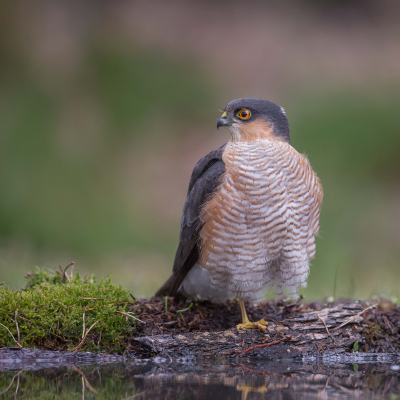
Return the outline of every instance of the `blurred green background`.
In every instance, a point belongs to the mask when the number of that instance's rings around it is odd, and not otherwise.
[[[180,216],[192,168],[201,156],[229,140],[228,130],[216,131],[216,121],[226,102],[239,97],[263,97],[284,106],[291,125],[292,145],[299,151],[307,154],[325,189],[320,235],[317,241],[317,257],[313,262],[308,288],[302,291],[309,299],[320,299],[332,295],[335,272],[339,261],[337,295],[347,297],[368,297],[379,294],[400,296],[400,40],[399,3],[394,1],[326,1],[242,2],[128,1],[15,1],[3,3],[0,24],[0,279],[13,287],[23,287],[25,272],[36,265],[52,268],[74,261],[81,274],[112,275],[113,281],[133,290],[134,295],[151,295],[170,274],[179,233]]]

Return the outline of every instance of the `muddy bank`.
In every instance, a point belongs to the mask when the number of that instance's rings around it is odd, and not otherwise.
[[[318,303],[304,304],[300,302],[294,303],[270,302],[247,306],[250,319],[255,321],[263,318],[268,324],[266,331],[254,330],[238,330],[236,326],[240,313],[238,304],[232,301],[222,305],[216,305],[206,302],[197,303],[188,308],[188,304],[168,298],[168,303],[154,299],[140,304],[135,311],[142,322],[138,324],[135,334],[129,339],[126,354],[132,357],[149,358],[156,356],[167,357],[239,357],[243,356],[260,357],[268,359],[302,357],[321,354],[325,352],[342,353],[377,353],[400,354],[400,310],[395,304],[382,302],[376,303],[345,302],[329,306]]]
[[[249,357],[253,359],[275,360],[280,359],[297,360],[309,357],[319,357],[325,354],[346,355],[359,358],[364,354],[384,354],[396,356],[400,354],[400,309],[396,304],[381,300],[376,304],[365,302],[343,302],[329,305],[318,303],[305,304],[301,302],[291,303],[276,301],[247,305],[249,317],[254,321],[263,319],[269,323],[265,330],[237,330],[236,325],[240,320],[240,310],[237,302],[230,301],[222,305],[216,305],[206,301],[189,304],[182,300],[174,299],[160,299],[138,300],[133,298],[130,304],[130,313],[125,313],[128,320],[135,318],[136,324],[126,336],[118,339],[119,348],[125,348],[124,356],[133,359],[171,358],[178,359],[213,358],[217,357],[234,358]],[[24,363],[28,358],[39,363],[57,362],[61,365],[68,365],[113,362],[122,360],[121,356],[77,351],[47,351],[59,348],[50,339],[35,350],[12,348],[0,348],[0,362],[4,367],[12,358],[17,363]],[[87,340],[94,340],[88,336]]]

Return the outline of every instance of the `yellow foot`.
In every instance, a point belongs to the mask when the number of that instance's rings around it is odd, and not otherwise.
[[[261,320],[256,322],[252,322],[248,321],[237,325],[237,329],[258,329],[264,331],[266,331],[266,326],[269,324],[263,319]]]

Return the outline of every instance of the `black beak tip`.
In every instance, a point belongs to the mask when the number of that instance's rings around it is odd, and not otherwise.
[[[219,118],[217,122],[217,128],[218,130],[220,126],[221,127],[228,125],[228,121],[227,120],[223,118]]]

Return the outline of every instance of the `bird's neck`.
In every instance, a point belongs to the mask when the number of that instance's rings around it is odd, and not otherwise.
[[[261,119],[256,120],[251,122],[234,123],[229,129],[231,133],[231,142],[254,142],[262,140],[277,141],[285,141],[282,137],[277,135],[274,131],[273,126],[269,123]]]

